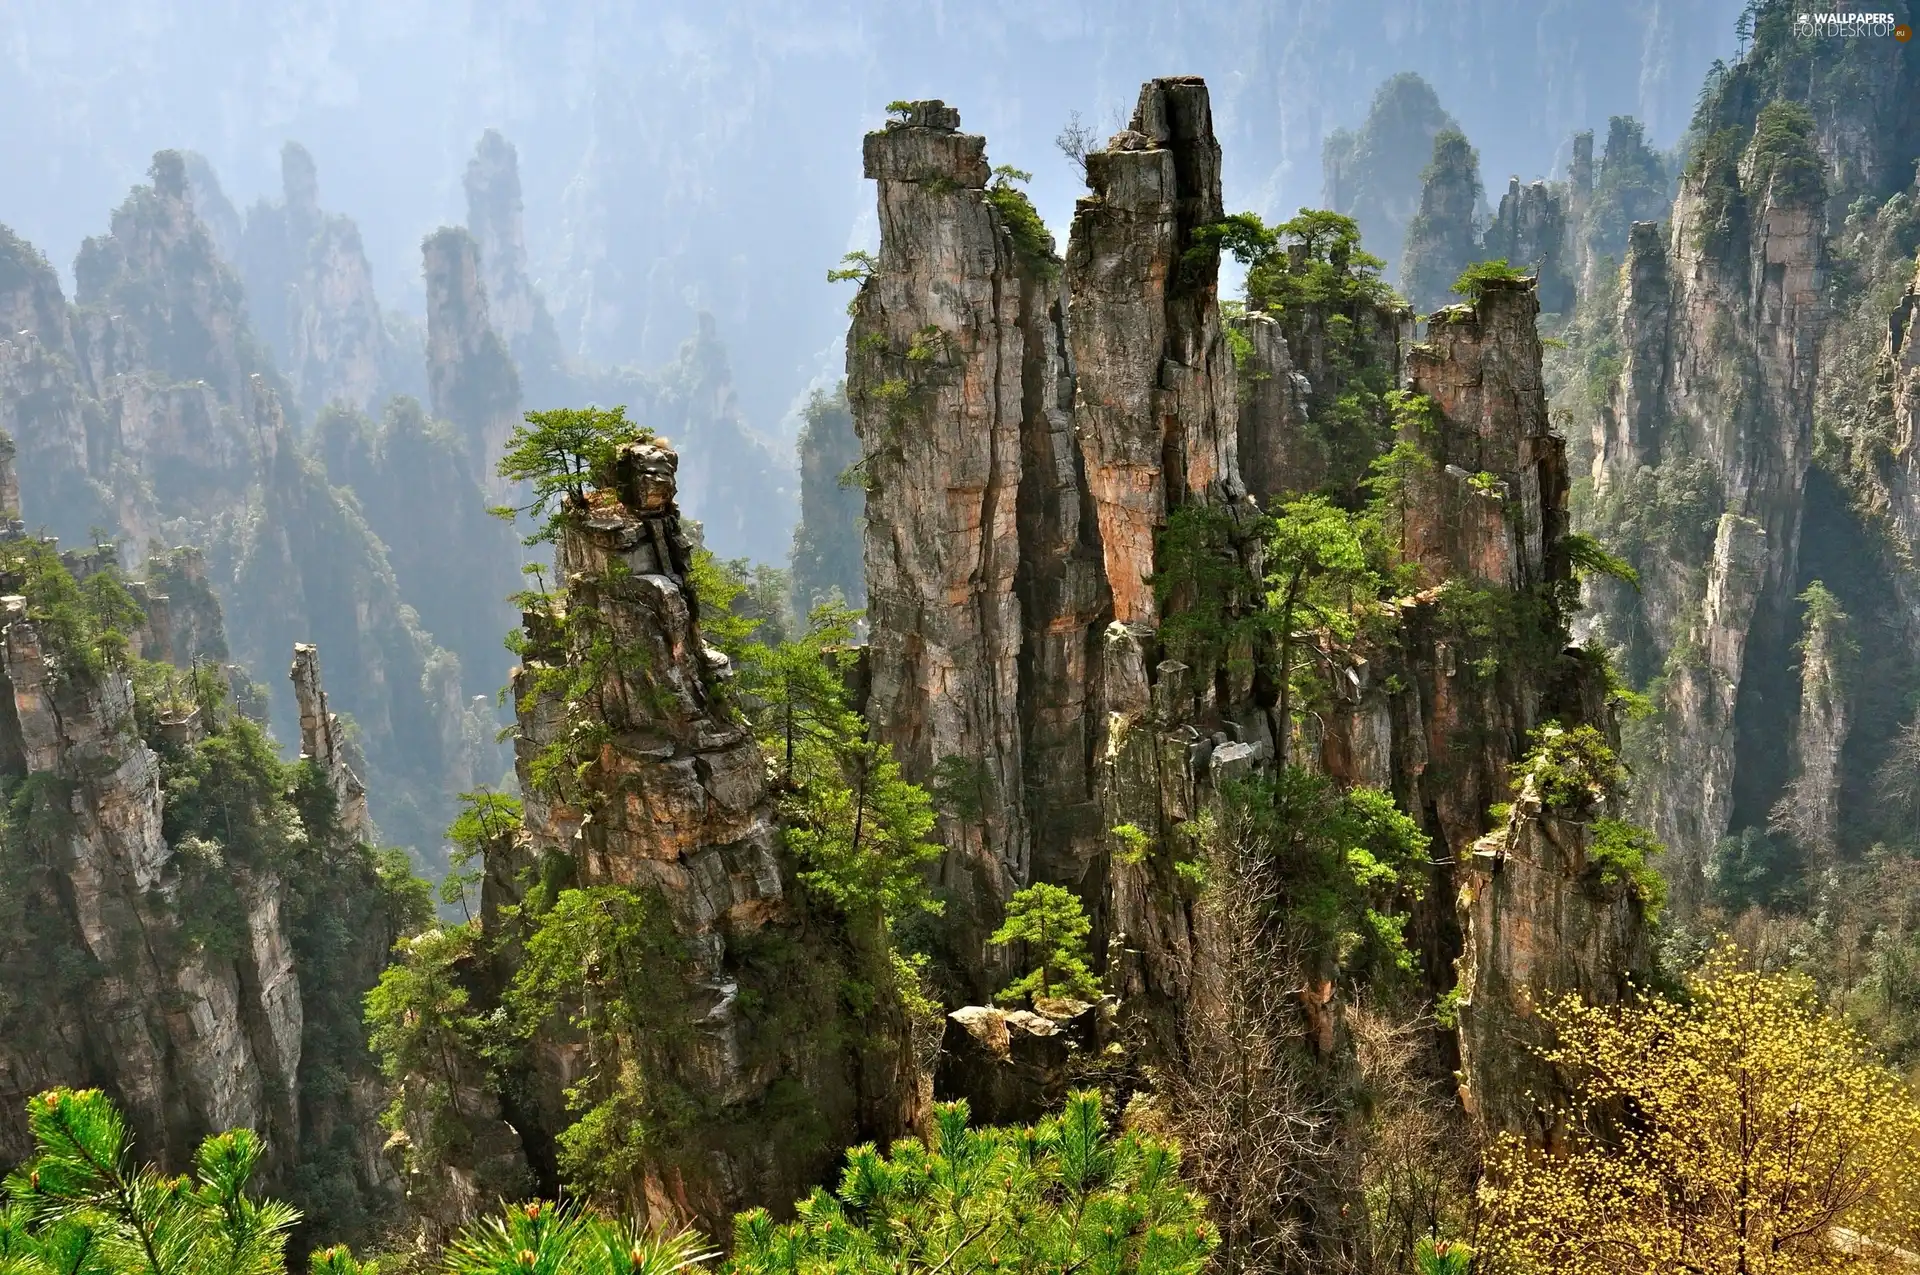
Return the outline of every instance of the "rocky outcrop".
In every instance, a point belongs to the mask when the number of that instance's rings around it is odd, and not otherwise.
[[[463,177],[467,203],[466,227],[477,245],[491,324],[505,343],[522,379],[526,399],[536,408],[565,406],[569,385],[558,335],[543,299],[529,277],[524,232],[520,181],[515,147],[497,131],[489,128],[480,139]]]
[[[1486,258],[1504,260],[1516,268],[1529,271],[1536,277],[1542,310],[1555,315],[1569,315],[1574,301],[1574,281],[1564,257],[1567,251],[1569,221],[1561,194],[1544,182],[1532,182],[1523,187],[1515,176],[1501,200],[1496,217],[1483,236],[1482,250]]]
[[[1246,495],[1237,464],[1236,376],[1218,316],[1216,271],[1210,261],[1197,267],[1184,260],[1195,228],[1221,220],[1220,159],[1206,87],[1197,77],[1177,77],[1144,85],[1131,124],[1087,160],[1090,194],[1077,202],[1066,270],[1072,303],[1070,340],[1077,385],[1075,413],[1117,623],[1152,626],[1158,614],[1153,595],[1154,534],[1170,510],[1186,503],[1234,505]]]
[[[0,531],[12,530],[14,524],[21,520],[20,486],[15,462],[17,450],[10,436],[0,431]]]
[[[296,643],[290,672],[300,723],[300,761],[318,766],[338,801],[340,823],[353,838],[370,842],[374,840],[374,829],[367,809],[366,789],[348,762],[339,718],[328,709],[325,691],[322,686],[317,648],[308,643]]]
[[[1625,359],[1612,404],[1596,437],[1596,494],[1623,518],[1683,471],[1700,494],[1689,514],[1715,528],[1703,561],[1687,527],[1653,527],[1636,557],[1642,591],[1609,600],[1607,630],[1628,643],[1627,662],[1638,678],[1666,672],[1666,700],[1654,757],[1644,759],[1641,810],[1663,841],[1696,863],[1729,828],[1735,805],[1736,724],[1750,667],[1775,668],[1785,653],[1789,604],[1797,591],[1797,564],[1826,273],[1822,201],[1817,191],[1753,182],[1750,154],[1745,169],[1703,164],[1683,187],[1665,245],[1651,223],[1633,226],[1620,313]]]
[[[943,840],[952,848],[941,881],[990,927],[1001,903],[1030,878],[1031,839],[1024,812],[1018,658],[1021,642],[1017,503],[1022,474],[1026,368],[1043,364],[1044,351],[1028,349],[1029,307],[1051,303],[1039,270],[1018,260],[1010,234],[985,190],[990,176],[983,137],[959,132],[959,113],[940,102],[922,102],[865,141],[866,174],[878,184],[882,243],[876,265],[860,290],[848,339],[848,394],[863,452],[861,476],[867,490],[866,567],[872,674],[866,709],[877,739],[890,744],[908,776],[926,783],[945,757],[978,764],[986,791],[983,816],[966,837],[958,819],[945,822]]]
[[[101,1086],[114,1094],[150,1155],[169,1168],[184,1168],[203,1135],[231,1127],[250,1126],[267,1142],[272,1180],[290,1184],[311,1151],[303,1060],[309,1042],[298,962],[305,935],[289,877],[317,874],[312,864],[276,863],[240,840],[227,845],[169,832],[165,789],[202,739],[223,727],[206,703],[185,713],[166,702],[138,704],[127,674],[110,664],[92,670],[32,618],[28,598],[0,597],[0,766],[16,792],[15,818],[0,829],[0,864],[15,911],[0,949],[7,991],[0,994],[0,1083],[10,1115],[0,1126],[0,1161],[19,1163],[32,1145],[20,1112],[28,1095],[54,1085]],[[158,610],[149,615],[144,644],[170,644]],[[383,953],[391,919],[355,938]],[[348,1057],[340,1079],[370,1079],[370,1061]],[[141,736],[143,716],[153,717],[165,758]],[[316,825],[310,855],[321,856],[335,831]],[[247,798],[269,804],[286,800],[271,789]],[[333,989],[350,1001],[368,984]],[[348,910],[355,901],[335,894],[328,906]],[[135,594],[163,604],[166,599],[136,585]],[[0,573],[0,588],[22,583]],[[337,1094],[316,1100],[332,1111]]]
[[[1800,662],[1800,693],[1795,734],[1791,746],[1791,775],[1784,793],[1771,812],[1770,827],[1791,837],[1795,843],[1823,861],[1832,859],[1839,847],[1844,755],[1853,721],[1849,700],[1854,644],[1848,632],[1850,618],[1818,580],[1800,596],[1806,607],[1801,639],[1797,645]]]
[[[427,296],[427,368],[434,416],[454,424],[466,445],[471,465],[497,489],[500,483],[491,476],[504,452],[505,440],[520,417],[521,386],[507,345],[492,324],[488,293],[481,272],[479,246],[465,229],[444,227],[425,238],[422,245]]]
[[[1418,311],[1424,313],[1447,304],[1452,283],[1465,268],[1479,258],[1479,206],[1484,194],[1479,172],[1478,153],[1458,129],[1448,129],[1435,136],[1431,162],[1424,172],[1420,207],[1408,228],[1400,274],[1401,288]]]
[[[804,617],[813,607],[837,593],[847,606],[864,610],[865,588],[860,526],[865,496],[857,472],[861,451],[843,381],[831,395],[816,391],[808,402],[798,442],[800,520],[795,529],[791,563],[793,575],[793,611]]]
[[[285,370],[293,399],[309,415],[336,401],[363,410],[376,402],[384,391],[388,356],[385,322],[374,291],[371,271],[356,224],[349,218],[320,209],[317,170],[307,150],[290,141],[282,149],[282,199],[276,203],[262,201],[249,210],[238,259],[256,326]]]
[[[1594,180],[1593,131],[1585,130],[1574,135],[1567,185],[1567,222],[1572,231],[1568,245],[1572,275],[1580,298],[1584,298],[1592,288],[1589,268],[1591,260],[1587,235],[1582,233],[1593,194]]]
[[[654,972],[647,1014],[660,1016],[660,1029],[624,1041],[651,1092],[687,1094],[694,1113],[642,1146],[625,1195],[655,1219],[693,1218],[716,1234],[737,1209],[795,1199],[826,1172],[839,1148],[865,1138],[885,1140],[904,1130],[917,1101],[902,1023],[889,1023],[883,1009],[854,1021],[832,980],[834,939],[818,920],[811,925],[779,832],[761,750],[719,693],[724,661],[700,640],[699,604],[688,583],[691,550],[676,507],[676,455],[651,441],[622,449],[614,489],[595,492],[589,508],[573,511],[556,547],[555,571],[566,587],[552,610],[527,613],[525,663],[514,673],[517,769],[525,795],[527,854],[566,862],[582,884],[623,886],[661,908],[678,954]],[[610,733],[575,787],[560,795],[537,773],[537,759],[596,710]],[[582,699],[560,704],[539,687],[541,669],[588,667],[592,632],[616,633],[628,658],[598,668],[599,685]],[[541,1081],[557,1092],[578,1077],[577,1049],[563,1033],[540,1050]]]
[[[1537,1145],[1554,1146],[1572,1093],[1562,1076],[1541,1062],[1538,1053],[1554,1045],[1555,1035],[1540,1013],[1568,996],[1601,1007],[1629,1001],[1654,966],[1646,909],[1630,881],[1607,879],[1598,863],[1589,859],[1590,823],[1542,809],[1537,788],[1529,781],[1516,797],[1506,823],[1475,843],[1459,872],[1458,907],[1465,940],[1455,997],[1461,1056],[1459,1091],[1463,1107],[1482,1131],[1519,1134]]]
[[[1056,1015],[984,1006],[967,1006],[948,1014],[934,1087],[944,1100],[965,1099],[972,1120],[981,1124],[1032,1124],[1060,1107],[1076,1077],[1076,1067],[1091,1063],[1090,1055],[1099,1043],[1100,1008],[1079,1004],[1071,1014]]]
[[[866,147],[880,190],[882,249],[856,303],[848,383],[863,446],[874,728],[923,780],[943,755],[984,760],[996,788],[990,847],[1024,815],[1029,857],[998,856],[977,897],[992,905],[1029,880],[1069,883],[1090,903],[1106,986],[1147,1057],[1178,1057],[1195,971],[1209,967],[1208,933],[1174,864],[1185,833],[1218,808],[1221,783],[1270,771],[1286,737],[1289,762],[1391,792],[1433,838],[1434,880],[1406,930],[1438,994],[1457,960],[1488,989],[1461,1045],[1490,1066],[1527,1067],[1504,1046],[1521,994],[1612,989],[1644,960],[1644,918],[1622,892],[1590,889],[1581,855],[1456,898],[1471,862],[1535,730],[1550,721],[1610,727],[1604,666],[1567,645],[1566,461],[1547,418],[1534,282],[1491,283],[1473,303],[1440,311],[1417,346],[1406,313],[1361,291],[1364,313],[1321,313],[1307,306],[1235,319],[1247,348],[1236,370],[1217,308],[1217,261],[1192,232],[1220,218],[1219,163],[1203,82],[1179,78],[1149,82],[1130,127],[1087,158],[1091,194],[1079,201],[1063,271],[1068,307],[1045,284],[1049,260],[1017,252],[979,140],[942,103],[913,103]],[[1420,579],[1394,606],[1394,636],[1339,646],[1318,636],[1302,661],[1327,683],[1312,712],[1281,723],[1274,686],[1226,659],[1200,670],[1168,654],[1195,596],[1167,584],[1173,531],[1203,539],[1210,569],[1246,580],[1219,605],[1252,608],[1264,594],[1256,505],[1358,482],[1380,439],[1332,439],[1315,408],[1336,398],[1354,348],[1413,393],[1398,440],[1411,445],[1401,542]],[[1051,1038],[977,1006],[954,1018],[936,1087],[1023,1112],[1061,1071]],[[1338,986],[1315,970],[1300,1003],[1314,1046],[1330,1059],[1340,1048]],[[971,851],[970,829],[946,827],[949,866]],[[1492,1127],[1523,1129],[1522,1112],[1483,1108]],[[991,982],[992,963],[981,958],[963,973]]]
[[[45,909],[41,926],[57,931],[98,974],[67,990],[18,982],[10,1013],[0,1077],[14,1112],[38,1089],[84,1079],[115,1091],[146,1148],[170,1166],[185,1166],[200,1135],[243,1124],[260,1131],[281,1160],[292,1153],[296,1127],[294,1082],[300,1059],[300,999],[281,922],[278,882],[270,876],[243,872],[238,883],[244,914],[244,942],[231,958],[187,947],[180,931],[180,868],[162,833],[160,765],[136,729],[131,685],[123,673],[78,679],[46,644],[18,596],[0,602],[7,714],[0,722],[0,756],[21,758],[18,774],[58,816],[40,832],[9,828],[9,860],[43,854],[49,867],[21,882],[28,910]],[[17,1163],[31,1148],[23,1118],[17,1115],[3,1127],[0,1156]]]

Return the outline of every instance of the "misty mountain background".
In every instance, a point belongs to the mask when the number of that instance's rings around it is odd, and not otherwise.
[[[1,219],[44,249],[69,282],[74,254],[164,146],[202,152],[239,208],[279,192],[281,143],[297,139],[317,160],[322,204],[359,222],[384,306],[422,312],[421,236],[464,215],[461,175],[481,131],[497,127],[519,148],[531,269],[572,357],[651,369],[669,361],[708,310],[728,353],[745,417],[760,432],[791,438],[806,390],[838,377],[846,291],[822,278],[843,253],[873,240],[872,193],[860,175],[860,139],[894,98],[940,97],[959,107],[965,128],[987,134],[991,160],[1034,171],[1030,194],[1060,235],[1081,182],[1051,142],[1073,110],[1102,138],[1122,124],[1145,77],[1197,72],[1211,83],[1225,155],[1228,204],[1279,217],[1320,201],[1322,137],[1361,122],[1376,85],[1402,69],[1423,74],[1476,146],[1494,199],[1510,173],[1530,180],[1563,170],[1571,133],[1632,113],[1661,147],[1680,137],[1706,66],[1733,53],[1738,0],[1630,0],[1617,6],[1558,0],[1366,0],[1362,3],[1144,0],[752,0],[624,4],[577,0],[199,0],[10,0],[0,8]]]

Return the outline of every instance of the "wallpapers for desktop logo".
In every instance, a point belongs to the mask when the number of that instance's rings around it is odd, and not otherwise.
[[[1804,38],[1893,38],[1903,43],[1911,38],[1911,28],[1897,19],[1896,15],[1886,12],[1857,12],[1838,8],[1828,12],[1798,13],[1794,19],[1794,32]]]

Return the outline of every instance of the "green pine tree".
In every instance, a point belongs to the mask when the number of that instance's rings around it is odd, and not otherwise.
[[[996,998],[1006,1003],[1029,997],[1036,1001],[1062,995],[1091,1000],[1100,996],[1100,984],[1089,968],[1086,940],[1092,926],[1077,895],[1057,885],[1037,883],[1016,892],[1009,902],[1005,921],[988,940],[998,947],[1023,942],[1034,968],[999,992]]]
[[[1098,1093],[1075,1092],[1063,1112],[1030,1128],[969,1128],[965,1102],[938,1106],[927,1143],[903,1139],[886,1156],[869,1144],[851,1150],[837,1191],[818,1190],[798,1205],[796,1221],[779,1226],[764,1208],[739,1215],[729,1275],[895,1275],[899,1272],[1099,1272],[1103,1275],[1198,1275],[1218,1239],[1199,1195],[1181,1179],[1178,1147],[1141,1132],[1111,1133]]]

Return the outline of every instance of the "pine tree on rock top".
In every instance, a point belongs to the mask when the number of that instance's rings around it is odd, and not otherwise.
[[[1005,921],[988,940],[999,947],[1023,942],[1034,965],[1031,971],[999,992],[996,999],[1009,1003],[1030,997],[1037,1004],[1053,998],[1069,996],[1090,1000],[1100,996],[1099,983],[1088,966],[1086,942],[1091,926],[1078,897],[1062,887],[1039,882],[1015,893],[1010,900]]]

